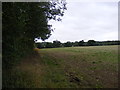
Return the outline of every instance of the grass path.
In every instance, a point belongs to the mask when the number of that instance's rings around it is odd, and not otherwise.
[[[35,49],[35,52],[31,55],[22,60],[20,64],[13,69],[13,70],[9,72],[9,77],[5,76],[3,77],[7,77],[6,81],[4,81],[4,87],[21,87],[40,88],[66,88],[109,88],[118,87],[118,81],[117,83],[118,77],[117,78],[118,72],[118,51],[117,46],[95,46],[93,47],[78,47],[62,48],[42,49]],[[4,72],[4,75],[8,75],[8,72]],[[9,86],[8,84],[9,82]]]

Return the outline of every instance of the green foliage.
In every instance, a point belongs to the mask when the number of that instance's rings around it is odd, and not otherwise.
[[[99,41],[89,40],[88,42],[84,42],[84,40],[82,40],[78,42],[78,41],[73,42],[67,41],[69,42],[61,43],[62,42],[55,40],[57,41],[53,41],[53,43],[51,42],[43,42],[35,43],[36,47],[39,48],[51,48],[64,47],[70,47],[75,46],[73,47],[80,46],[97,46],[110,45],[119,45],[120,43],[120,41]]]
[[[75,41],[73,45],[75,46],[79,46],[79,42],[77,41]]]
[[[67,47],[71,47],[72,45],[72,43],[68,41],[69,42],[64,43],[64,46]]]
[[[61,42],[57,40],[55,41],[53,41],[53,47],[57,48],[55,47],[61,47]]]
[[[93,40],[89,40],[87,44],[90,46],[94,46],[96,43],[97,42]]]
[[[49,42],[46,43],[46,48],[53,48],[53,44]]]
[[[78,43],[79,46],[84,46],[84,40],[80,41]]]
[[[3,61],[4,67],[6,63],[6,67],[11,66],[10,63],[19,60],[19,59],[27,54],[33,50],[34,46],[34,39],[36,38],[40,38],[43,40],[44,40],[50,37],[52,29],[52,25],[48,25],[48,20],[54,19],[59,21],[60,19],[61,18],[56,18],[56,16],[63,16],[64,11],[66,8],[66,4],[64,1],[58,2],[51,1],[51,2],[14,2],[6,2],[2,3],[2,15],[3,33],[3,43],[2,41],[3,47]],[[9,65],[7,65],[8,62]]]

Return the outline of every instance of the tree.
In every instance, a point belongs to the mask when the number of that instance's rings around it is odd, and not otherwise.
[[[73,44],[69,41],[65,43],[64,42],[64,47],[71,47],[72,45]]]
[[[75,41],[73,45],[75,46],[79,46],[79,45],[78,41]]]
[[[2,15],[3,33],[3,40],[2,44],[3,48],[3,63],[6,64],[8,63],[9,64],[13,61],[16,61],[27,54],[33,50],[34,46],[34,39],[36,38],[40,38],[43,40],[44,40],[50,37],[52,29],[52,25],[48,25],[48,20],[52,20],[51,19],[60,21],[62,19],[55,17],[58,16],[63,16],[64,12],[65,9],[66,11],[66,2],[65,2],[62,0],[61,1],[55,2],[54,1],[48,2],[39,2],[41,3],[35,2],[3,2],[2,5]],[[12,65],[5,65],[7,66],[11,66]]]
[[[78,43],[79,46],[84,46],[84,40],[80,41]]]
[[[45,46],[44,42],[40,42],[42,43],[35,43],[35,46],[40,49],[43,48],[45,48]]]
[[[53,43],[49,42],[46,42],[46,44],[45,48],[53,48]]]
[[[60,41],[56,40],[57,41],[53,41],[53,47],[61,47],[61,45],[62,45]]]
[[[92,46],[96,45],[96,41],[92,40],[89,40],[87,43],[87,45]]]

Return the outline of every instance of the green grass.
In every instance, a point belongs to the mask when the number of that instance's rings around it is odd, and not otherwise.
[[[21,64],[16,67],[12,70],[10,75],[5,73],[4,79],[4,87],[22,87],[47,88],[111,88],[118,87],[118,76],[117,78],[118,72],[118,46],[93,46],[89,47],[74,47],[60,48],[56,48],[42,49],[36,50],[39,54],[31,58],[32,57],[29,57],[21,62]]]

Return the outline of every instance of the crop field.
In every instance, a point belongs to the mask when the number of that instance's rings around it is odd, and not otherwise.
[[[39,49],[35,49],[35,52],[22,60],[20,64],[16,66],[11,70],[4,71],[3,82],[3,87],[17,87],[36,88],[114,88],[118,87],[118,47],[119,46],[116,45],[112,46],[93,46],[79,47],[55,48]]]

